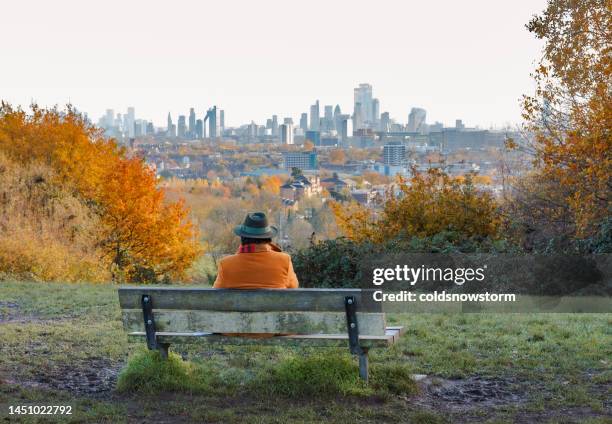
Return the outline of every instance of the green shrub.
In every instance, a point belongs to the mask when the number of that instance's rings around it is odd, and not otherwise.
[[[189,362],[185,361],[178,355],[170,352],[167,360],[163,360],[158,351],[140,351],[131,358],[128,364],[121,372],[118,377],[117,388],[118,392],[135,392],[151,394],[163,392],[204,392],[207,388],[209,379],[202,369]]]
[[[167,360],[163,360],[157,351],[142,350],[136,353],[119,375],[117,386],[117,392],[132,392],[150,394],[169,392],[198,393],[214,393],[218,395],[235,395],[238,391],[257,397],[277,397],[296,398],[330,396],[370,396],[411,395],[417,392],[417,384],[412,380],[409,367],[401,364],[375,364],[371,366],[369,385],[359,378],[357,359],[345,353],[322,352],[288,356],[271,365],[263,363],[254,364],[251,370],[238,367],[232,367],[210,358],[203,362],[193,362],[183,361],[179,355],[170,352]]]
[[[402,364],[394,364],[382,363],[372,365],[370,371],[370,379],[369,383],[372,388],[378,392],[399,395],[412,395],[418,393],[418,387],[412,376],[413,373],[409,366]]]
[[[445,231],[426,238],[409,237],[402,235],[383,244],[359,243],[343,238],[322,241],[299,251],[292,255],[293,266],[300,281],[300,286],[308,288],[317,287],[345,288],[362,286],[360,266],[369,258],[386,254],[429,253],[505,253],[516,252],[517,248],[504,240],[493,240],[489,238],[475,237],[467,238],[455,232]]]
[[[259,393],[271,396],[296,397],[306,397],[313,396],[360,394],[366,395],[374,393],[359,377],[357,363],[348,355],[318,353],[305,356],[293,356],[283,360],[278,364],[267,370],[262,370],[259,377],[253,381],[252,386],[253,393]]]
[[[362,259],[376,250],[372,244],[359,244],[343,238],[332,240],[326,240],[299,251],[291,256],[295,271],[299,278],[301,287],[309,288],[316,287],[359,287],[361,276],[359,267]]]

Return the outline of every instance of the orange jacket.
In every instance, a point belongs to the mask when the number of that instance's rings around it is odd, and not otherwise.
[[[273,243],[259,244],[245,246],[252,248],[250,253],[239,253],[223,258],[219,263],[217,277],[213,288],[244,289],[288,288],[297,288],[299,283],[293,268],[291,258],[288,254],[284,253]]]

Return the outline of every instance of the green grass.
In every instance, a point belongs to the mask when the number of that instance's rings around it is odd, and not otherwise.
[[[132,393],[157,394],[169,392],[209,394],[230,394],[238,390],[253,397],[315,398],[321,396],[335,396],[339,395],[364,397],[375,396],[385,398],[394,395],[412,395],[418,392],[417,385],[411,377],[411,369],[408,365],[395,363],[389,364],[375,364],[370,371],[370,383],[365,385],[356,372],[355,364],[349,354],[337,352],[327,353],[316,352],[305,356],[296,354],[281,358],[276,362],[265,364],[254,364],[250,374],[234,367],[226,367],[217,362],[203,361],[183,361],[179,355],[170,352],[168,360],[163,360],[158,352],[142,350],[133,355],[126,367],[122,370],[117,383],[117,391],[124,393]]]
[[[183,420],[214,422],[347,422],[400,422],[433,423],[461,420],[472,422],[512,422],[523,416],[523,421],[549,421],[602,422],[610,413],[608,400],[611,394],[612,314],[485,315],[473,314],[394,314],[388,316],[389,324],[405,325],[407,332],[391,349],[373,349],[370,353],[370,384],[366,385],[358,379],[357,359],[347,353],[348,349],[316,349],[229,346],[202,352],[188,346],[172,346],[170,361],[163,361],[140,345],[128,345],[122,328],[115,286],[107,285],[0,282],[0,384],[0,421],[7,412],[8,405],[71,402],[79,412],[71,419],[75,422],[107,422]],[[492,408],[473,405],[467,410],[443,411],[438,407],[414,406],[421,395],[410,374],[426,374],[441,379],[474,377],[511,379],[526,396],[526,402]],[[86,394],[74,394],[48,384],[74,372],[87,371],[87,369],[121,371],[116,390],[93,398]],[[44,422],[29,416],[25,422]],[[577,415],[567,415],[567,409],[574,410]]]

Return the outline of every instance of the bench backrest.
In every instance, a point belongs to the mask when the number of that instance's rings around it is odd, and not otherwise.
[[[149,295],[152,302],[156,330],[162,332],[191,333],[203,332],[208,333],[277,333],[300,334],[346,334],[347,328],[345,302],[346,296],[353,296],[355,304],[360,335],[385,335],[385,319],[380,303],[372,300],[371,292],[358,289],[293,289],[237,290],[202,288],[184,288],[180,287],[160,288],[144,287],[123,287],[119,289],[119,299],[122,312],[124,327],[128,332],[144,332],[142,296]]]

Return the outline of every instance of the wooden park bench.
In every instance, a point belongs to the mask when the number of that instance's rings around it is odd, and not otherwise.
[[[118,290],[124,327],[131,342],[146,340],[149,350],[158,349],[165,359],[168,354],[168,347],[172,344],[184,344],[293,345],[331,347],[348,346],[351,353],[359,356],[359,370],[361,378],[368,380],[368,350],[377,347],[388,347],[397,341],[402,332],[402,327],[387,327],[381,303],[373,301],[371,291],[356,289],[289,289],[239,290],[177,287],[157,288],[143,286],[139,287],[123,287]],[[264,338],[257,338],[227,335],[227,333],[262,333],[285,334]]]

